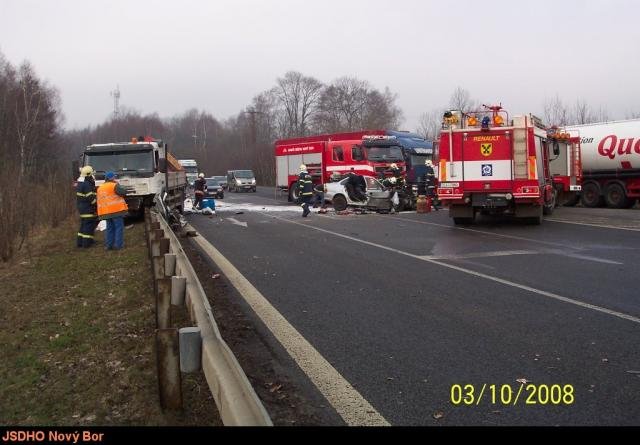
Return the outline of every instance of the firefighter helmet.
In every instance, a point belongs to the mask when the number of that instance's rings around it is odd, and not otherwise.
[[[307,166],[305,164],[301,164],[299,168],[301,172],[306,171],[307,171]]]
[[[199,178],[204,178],[205,177],[204,173],[200,173],[199,176]]]
[[[391,165],[390,163],[390,168],[393,169],[397,169],[398,167],[396,163],[392,163]]]
[[[92,167],[88,165],[84,166],[83,166],[80,171],[81,176],[85,177],[86,176],[92,176],[94,172]]]
[[[432,161],[430,160],[426,160],[425,163],[426,166],[432,167],[433,165]]]

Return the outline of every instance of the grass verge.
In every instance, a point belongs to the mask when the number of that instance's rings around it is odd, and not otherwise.
[[[31,240],[29,252],[17,257],[10,263],[0,264],[0,348],[2,355],[0,368],[0,425],[221,425],[215,404],[202,374],[184,375],[182,385],[185,410],[181,413],[163,413],[159,406],[154,345],[155,329],[154,302],[150,267],[147,255],[143,224],[139,223],[125,231],[125,250],[108,252],[103,249],[102,234],[97,233],[98,246],[88,249],[77,249],[75,245],[76,223],[70,221],[58,228],[43,231]],[[186,313],[174,312],[174,326],[189,326]]]

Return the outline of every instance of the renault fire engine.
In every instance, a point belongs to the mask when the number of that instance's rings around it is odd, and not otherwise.
[[[471,113],[453,111],[445,113],[439,146],[438,174],[440,183],[437,194],[440,201],[449,207],[449,212],[455,224],[471,224],[478,212],[485,214],[503,214],[523,218],[533,224],[541,224],[543,214],[551,214],[558,203],[573,200],[580,189],[581,174],[580,165],[580,138],[556,129],[549,132],[540,119],[531,114],[515,117],[511,121],[507,112],[499,106],[484,106],[487,110]]]
[[[293,201],[297,199],[299,167],[302,164],[306,165],[315,185],[329,183],[332,177],[345,175],[353,169],[356,174],[378,178],[382,175],[391,175],[390,165],[394,163],[405,173],[405,164],[401,145],[383,143],[396,136],[386,134],[386,130],[372,130],[348,133],[328,134],[316,136],[276,141],[275,146],[277,186],[283,190],[288,190],[289,200]]]

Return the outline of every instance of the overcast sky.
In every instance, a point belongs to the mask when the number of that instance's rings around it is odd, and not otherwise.
[[[486,102],[500,102],[513,114],[532,112],[541,114],[543,101],[558,94],[567,104],[581,98],[594,108],[605,107],[611,118],[624,118],[628,112],[640,112],[640,2],[636,0],[439,1],[425,0],[263,0],[129,0],[0,0],[0,50],[13,65],[28,59],[41,77],[59,89],[68,129],[103,122],[114,109],[110,92],[120,85],[122,106],[166,117],[194,108],[205,109],[221,120],[235,114],[247,106],[254,95],[269,88],[288,70],[300,71],[325,83],[346,75],[369,81],[376,88],[390,87],[406,117],[402,129],[415,130],[420,113],[447,105],[452,92],[458,85],[468,90],[473,98]]]

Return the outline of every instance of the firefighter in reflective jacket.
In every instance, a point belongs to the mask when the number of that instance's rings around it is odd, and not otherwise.
[[[313,198],[313,186],[312,179],[307,170],[306,165],[302,164],[300,167],[300,172],[298,182],[299,193],[301,204],[303,211],[302,216],[307,217],[310,212],[309,205]]]
[[[118,250],[124,248],[124,217],[128,212],[128,207],[123,197],[126,196],[126,188],[117,183],[115,173],[110,171],[105,174],[105,183],[98,188],[97,195],[97,207],[99,220],[107,220],[107,227],[105,237],[105,250],[111,250],[113,249]]]
[[[77,206],[80,218],[80,227],[77,236],[77,247],[88,248],[94,244],[94,233],[97,225],[96,202],[96,193],[95,180],[93,176],[94,172],[92,166],[83,166],[80,172],[80,177],[78,180],[76,188]]]

